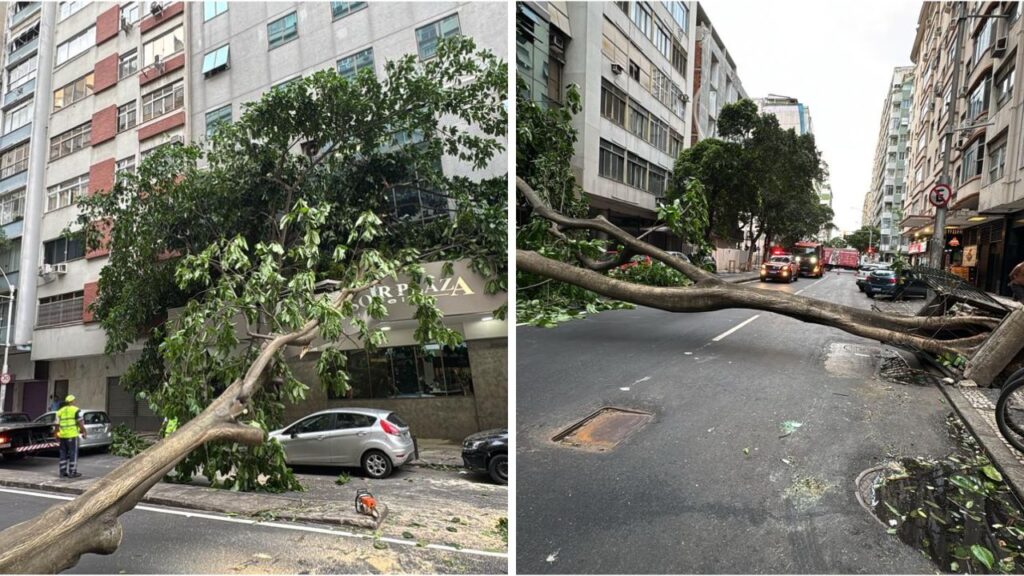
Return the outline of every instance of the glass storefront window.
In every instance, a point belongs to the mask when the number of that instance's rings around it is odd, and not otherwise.
[[[329,393],[330,399],[359,399],[414,398],[473,394],[472,379],[467,345],[463,344],[454,347],[429,344],[421,346],[407,346],[383,348],[369,353],[364,350],[346,351],[350,390],[344,397]]]

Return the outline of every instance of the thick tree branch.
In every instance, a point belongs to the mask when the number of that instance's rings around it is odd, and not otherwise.
[[[858,314],[836,313],[825,302],[778,292],[754,289],[723,283],[680,288],[653,287],[621,281],[542,256],[532,251],[516,250],[517,269],[578,286],[618,300],[673,312],[703,312],[734,308],[744,308],[774,312],[806,322],[834,327],[852,334],[890,344],[904,346],[938,354],[951,353],[970,355],[979,342],[976,338],[941,340],[923,337],[908,333],[904,330],[885,327],[871,321],[884,315],[854,309]]]

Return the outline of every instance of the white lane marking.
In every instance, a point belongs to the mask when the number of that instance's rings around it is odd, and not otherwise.
[[[823,277],[810,285],[796,292],[795,291],[795,295],[799,295],[800,294],[806,290],[811,288],[818,284],[819,283],[825,280],[825,278]]]
[[[725,332],[716,337],[711,340],[714,342],[720,341],[743,327],[759,317],[761,314],[757,314]]]
[[[640,383],[650,380],[651,378],[650,376],[646,376],[642,378],[638,380],[637,380],[633,383],[634,385]]]
[[[277,522],[261,522],[254,520],[215,515],[206,513],[160,508],[144,505],[139,505],[134,509],[152,512],[194,518],[198,518],[231,523],[259,526],[264,526],[296,531],[315,533],[341,537],[369,540],[375,539],[372,535],[366,535],[340,530],[299,525],[285,524]],[[426,544],[425,548],[450,552],[508,559],[508,553],[502,553],[432,544]],[[7,488],[0,488],[0,492],[60,500],[74,500],[72,496],[53,494]],[[417,543],[413,541],[388,537],[380,537],[379,540],[394,544],[416,547]]]

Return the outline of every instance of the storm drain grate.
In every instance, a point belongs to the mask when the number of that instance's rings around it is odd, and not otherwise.
[[[904,358],[897,354],[884,356],[881,361],[879,371],[879,376],[883,379],[890,382],[902,384],[924,386],[933,385],[937,385],[942,381],[939,377],[929,372],[910,367]]]
[[[653,413],[616,407],[604,407],[560,432],[552,438],[553,441],[564,445],[589,451],[602,452],[610,451],[637,431],[641,429],[653,419]]]

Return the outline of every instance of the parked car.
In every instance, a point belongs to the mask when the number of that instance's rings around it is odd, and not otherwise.
[[[798,265],[791,255],[775,255],[770,258],[769,261],[761,265],[760,272],[760,281],[764,282],[770,280],[780,280],[788,282],[793,282],[798,280],[799,276],[799,270]]]
[[[464,438],[462,456],[465,467],[474,470],[486,471],[494,482],[501,484],[508,484],[508,464],[507,460],[508,444],[508,428],[481,431]]]
[[[307,416],[282,429],[270,432],[269,436],[277,440],[284,448],[286,463],[291,464],[322,465],[346,467],[360,467],[365,474],[373,478],[384,478],[390,475],[394,469],[418,457],[417,445],[408,425],[398,414],[386,410],[362,408],[339,408],[321,411]]]
[[[22,412],[6,412],[0,414],[0,460],[16,460],[32,454],[40,453],[58,446],[58,442],[53,436],[51,429],[48,425],[31,422],[29,415]]]
[[[860,291],[864,293],[868,275],[875,270],[889,270],[888,264],[864,264],[857,272],[855,276],[857,285]]]
[[[4,412],[0,414],[0,424],[6,424],[27,423],[32,422],[28,414],[23,412]]]
[[[80,441],[80,449],[97,448],[103,451],[107,450],[112,443],[112,424],[106,412],[101,410],[81,409],[82,415],[88,436]],[[56,412],[50,411],[36,418],[35,422],[49,424],[56,426],[57,421]]]
[[[925,282],[905,271],[902,277],[898,277],[894,270],[886,269],[876,269],[869,274],[865,284],[864,291],[870,299],[880,295],[888,296],[894,299],[900,299],[908,297],[916,297],[927,298],[929,287]]]
[[[709,272],[716,273],[717,271],[717,265],[713,255],[707,255],[702,259],[702,263],[698,265]],[[683,260],[688,263],[695,264],[695,263],[691,257],[682,252],[674,251],[667,251],[667,253]]]

